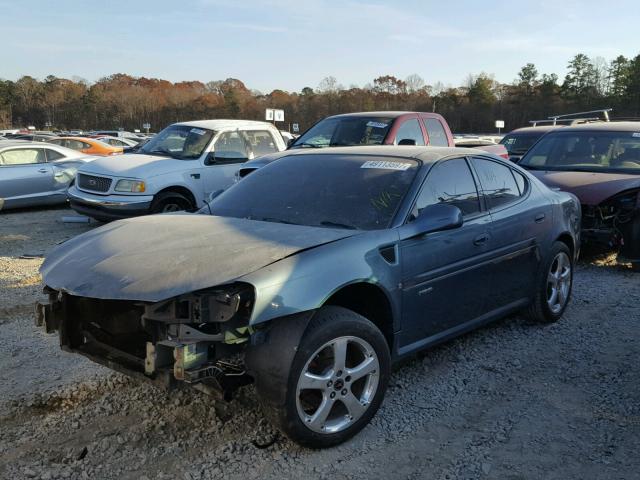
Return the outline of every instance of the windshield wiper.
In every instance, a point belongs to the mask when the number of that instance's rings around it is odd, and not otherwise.
[[[323,145],[316,144],[305,142],[301,142],[303,143],[295,144],[294,143],[293,147],[306,147],[319,148],[323,148]]]
[[[259,218],[247,217],[247,219],[261,221],[279,223],[287,224],[292,225],[299,225],[297,223],[277,218],[271,217],[263,217]]]
[[[163,148],[158,149],[150,151],[144,153],[153,154],[157,154],[165,156],[168,156],[172,158],[178,159],[181,157],[176,157],[172,152],[167,149]]]
[[[333,227],[347,229],[354,230],[358,228],[355,226],[338,222],[328,221],[321,221],[319,224],[322,226]]]

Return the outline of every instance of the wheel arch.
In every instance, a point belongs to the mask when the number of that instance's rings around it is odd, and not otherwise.
[[[157,192],[154,196],[154,200],[163,193],[178,193],[182,195],[188,199],[192,204],[194,209],[198,207],[195,195],[191,191],[189,188],[183,186],[177,185],[172,185],[161,190]]]
[[[563,242],[569,249],[571,254],[571,258],[575,260],[576,256],[576,247],[575,242],[573,237],[570,233],[565,231],[556,237],[555,241]]]
[[[371,321],[381,331],[387,342],[391,352],[394,344],[395,318],[393,304],[387,292],[379,285],[370,281],[362,280],[357,280],[341,286],[333,291],[325,300],[320,307],[327,305],[341,306],[355,312]]]

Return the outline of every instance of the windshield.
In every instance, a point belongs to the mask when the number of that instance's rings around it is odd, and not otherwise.
[[[387,228],[416,174],[419,164],[416,160],[386,157],[331,155],[320,154],[314,155],[284,157],[256,171],[213,200],[209,206],[213,215],[313,226],[369,230]]]
[[[640,132],[613,132],[593,131],[591,132],[566,132],[551,134],[544,137],[525,155],[519,164],[530,169],[599,171],[640,173]]]
[[[213,130],[192,127],[184,125],[172,125],[163,130],[142,146],[137,153],[162,155],[178,159],[196,159],[200,157],[211,140],[214,134]]]
[[[319,122],[294,142],[292,148],[367,145],[380,145],[384,140],[393,122],[394,118],[376,117],[330,117]]]
[[[499,142],[504,145],[510,155],[524,155],[531,147],[545,132],[538,132],[540,133],[524,134],[508,134]]]

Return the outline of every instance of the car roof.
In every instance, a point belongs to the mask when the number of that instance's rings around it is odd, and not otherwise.
[[[414,146],[373,145],[371,146],[359,146],[337,147],[318,149],[313,148],[290,150],[283,152],[292,155],[347,155],[351,156],[358,155],[364,155],[382,157],[394,157],[401,159],[416,159],[421,161],[426,164],[435,162],[443,158],[457,155],[461,156],[476,155],[491,155],[486,152],[481,152],[477,149],[452,147]]]
[[[272,124],[262,121],[244,120],[222,119],[215,119],[213,120],[203,120],[182,122],[176,123],[176,125],[189,126],[191,127],[204,128],[216,131],[223,129],[233,128],[256,127],[264,128],[266,127],[271,128]]]
[[[516,129],[506,134],[505,136],[515,134],[531,134],[538,133],[543,134],[549,131],[561,128],[566,128],[565,125],[543,125],[537,126],[524,127]]]
[[[56,150],[60,150],[66,152],[68,156],[73,156],[82,157],[89,156],[81,152],[58,145],[46,142],[34,141],[9,140],[0,142],[0,150],[4,150],[8,147],[37,147],[41,148],[48,147]]]
[[[640,121],[612,121],[608,122],[599,122],[587,123],[571,126],[563,127],[562,132],[581,131],[601,131],[624,132],[640,132]]]
[[[428,112],[402,111],[371,111],[367,112],[357,112],[334,115],[326,118],[355,117],[375,117],[392,118],[396,118],[404,115],[417,114],[422,114],[432,116],[438,116],[440,115]]]
[[[16,139],[17,140],[8,139],[0,142],[0,148],[13,147],[20,146],[25,147],[23,146],[36,147],[42,147],[46,145],[52,145],[45,142],[37,141],[22,140]]]

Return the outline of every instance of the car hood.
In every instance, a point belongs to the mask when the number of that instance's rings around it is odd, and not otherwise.
[[[47,256],[40,270],[45,285],[74,295],[94,298],[131,300],[155,302],[189,292],[230,282],[298,252],[358,234],[357,231],[313,227],[193,214],[163,214],[117,221],[74,238],[60,245]]]
[[[81,168],[80,172],[96,175],[136,178],[146,178],[187,168],[197,165],[197,160],[183,160],[173,159],[169,157],[143,154],[125,154],[116,156],[102,157],[92,161]]]
[[[596,205],[621,192],[634,188],[640,188],[640,175],[611,173],[566,171],[544,171],[530,170],[529,172],[551,188],[555,188],[572,193],[577,196],[582,204],[587,205]]]
[[[253,160],[246,162],[242,165],[241,169],[250,168],[260,168],[282,157],[291,155],[295,153],[295,151],[289,150],[278,152],[263,155]]]

